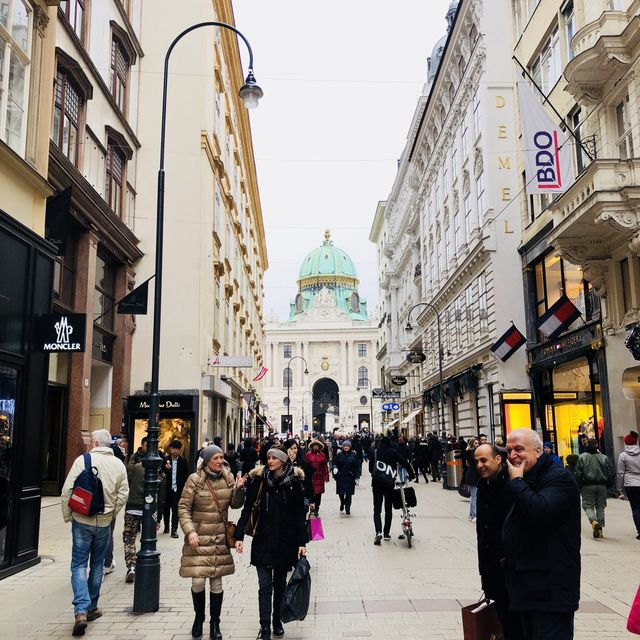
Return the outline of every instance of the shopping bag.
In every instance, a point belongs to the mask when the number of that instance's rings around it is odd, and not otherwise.
[[[280,612],[280,618],[283,623],[287,623],[295,620],[304,620],[308,612],[309,607],[311,586],[310,567],[309,563],[305,556],[301,556],[298,561],[293,573],[286,586],[282,598]]]
[[[463,636],[464,640],[504,640],[502,627],[498,617],[494,601],[485,598],[485,599],[477,603],[463,607],[461,611],[463,627]]]
[[[640,587],[639,587],[632,605],[630,611],[627,623],[627,630],[632,633],[640,635]]]
[[[319,541],[324,540],[324,535],[323,530],[322,521],[320,517],[313,517],[309,519],[309,541]]]

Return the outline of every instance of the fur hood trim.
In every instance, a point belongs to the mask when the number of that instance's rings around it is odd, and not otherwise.
[[[265,465],[258,465],[249,472],[249,478],[254,479],[261,477],[266,467]],[[304,470],[302,468],[294,466],[294,474],[299,480],[304,480],[305,476]]]
[[[325,446],[320,440],[314,439],[309,444],[307,451],[311,452],[312,447],[317,444],[320,448],[321,452],[325,452]]]

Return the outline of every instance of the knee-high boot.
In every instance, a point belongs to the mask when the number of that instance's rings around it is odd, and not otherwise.
[[[203,625],[205,618],[205,591],[195,592],[192,589],[191,593],[194,607],[195,617],[191,632],[192,638],[201,638],[203,631]]]
[[[210,636],[211,640],[222,640],[222,635],[220,629],[220,619],[223,597],[223,592],[217,593],[210,593]]]

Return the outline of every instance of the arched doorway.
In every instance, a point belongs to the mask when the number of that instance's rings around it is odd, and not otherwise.
[[[334,425],[334,416],[339,417],[339,388],[337,384],[334,380],[327,378],[322,378],[315,383],[313,387],[313,431],[324,433],[329,429],[330,432]]]

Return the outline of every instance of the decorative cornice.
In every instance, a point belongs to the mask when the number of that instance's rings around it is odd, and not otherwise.
[[[583,265],[582,269],[584,277],[593,287],[597,295],[604,299],[607,297],[608,291],[607,283],[608,269],[609,269],[607,261],[603,260],[596,260],[587,262]]]
[[[614,230],[624,232],[639,230],[640,228],[640,213],[637,209],[635,210],[611,211],[604,211],[595,218],[594,222],[597,224],[606,224],[613,228]]]

